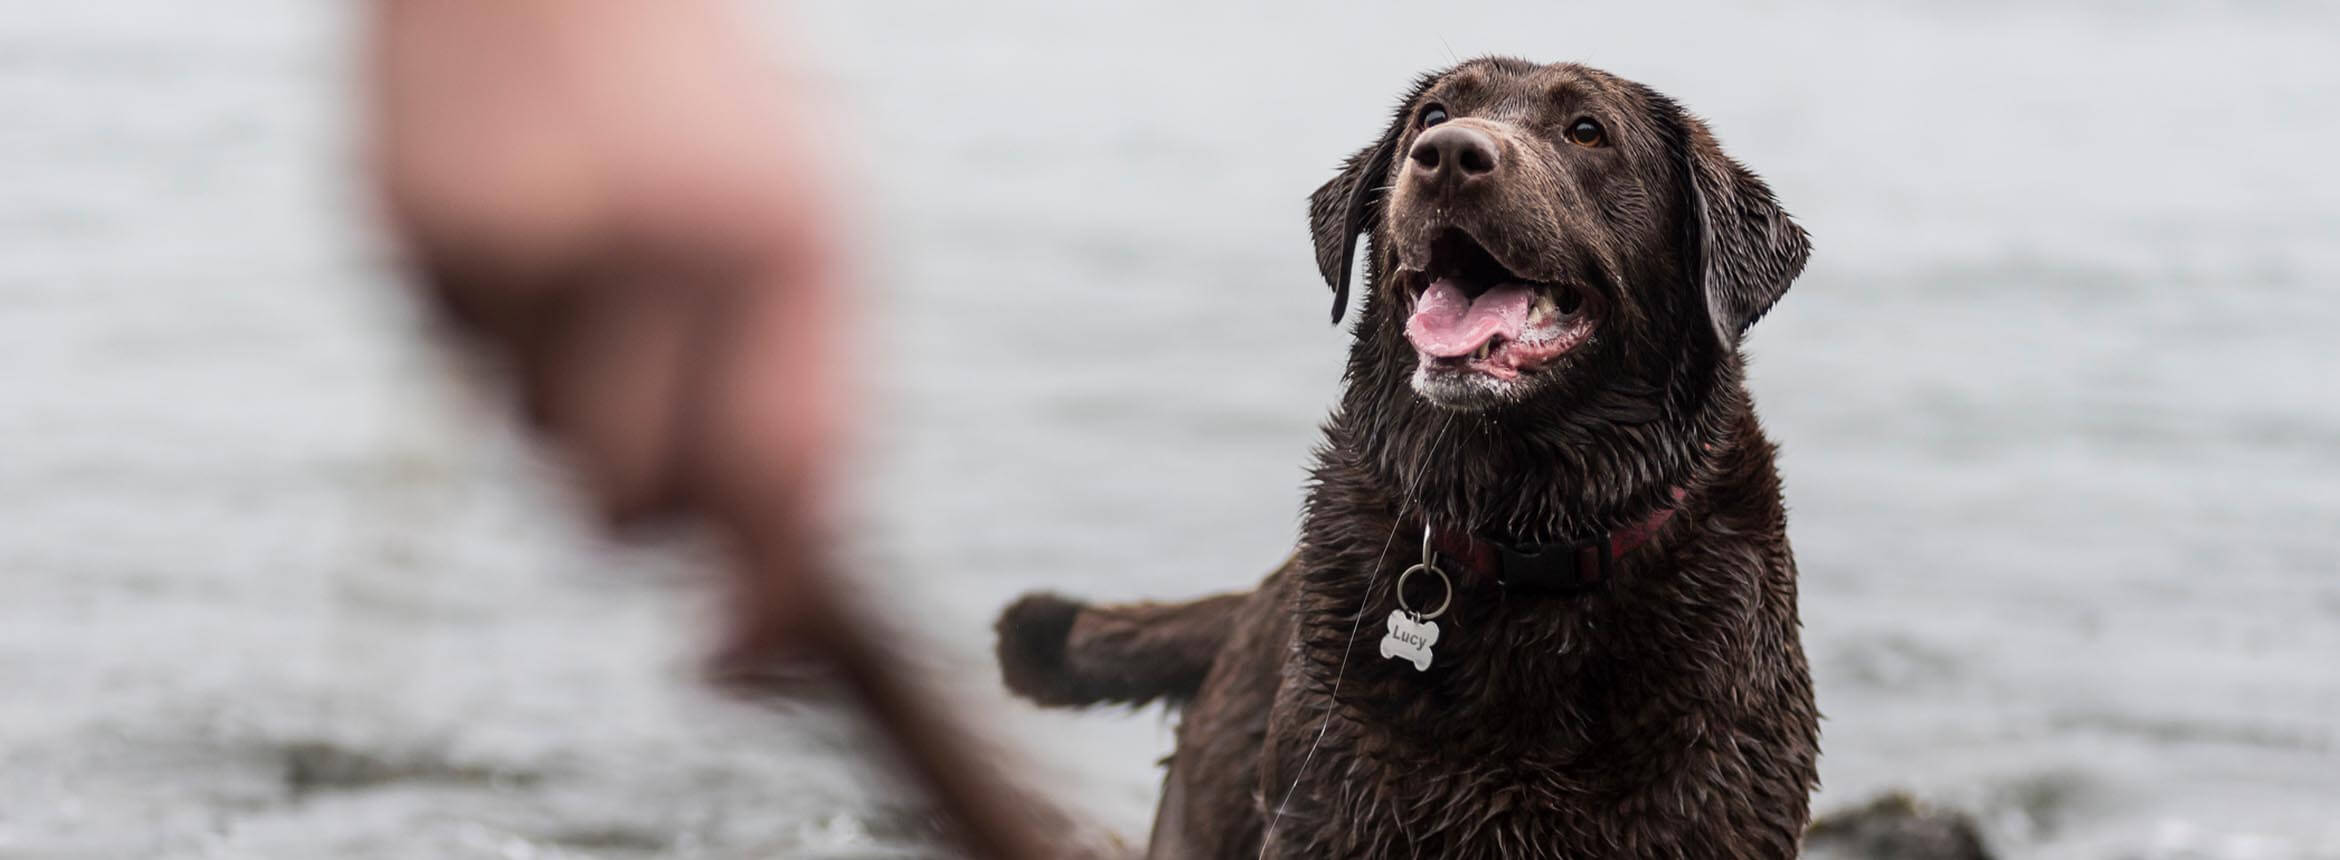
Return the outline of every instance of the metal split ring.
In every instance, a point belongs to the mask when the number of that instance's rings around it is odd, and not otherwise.
[[[1426,563],[1412,565],[1402,573],[1396,584],[1395,595],[1399,608],[1421,621],[1433,620],[1444,614],[1450,606],[1454,594],[1451,582],[1445,573],[1436,566]],[[1407,604],[1406,595],[1407,580],[1418,572],[1426,570],[1437,576],[1444,591],[1443,597],[1435,609],[1427,613],[1417,613]]]

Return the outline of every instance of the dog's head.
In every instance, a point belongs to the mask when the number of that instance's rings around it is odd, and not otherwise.
[[[1745,329],[1770,308],[1801,270],[1809,251],[1805,233],[1786,216],[1763,181],[1724,154],[1700,121],[1649,88],[1584,66],[1495,58],[1470,61],[1420,80],[1380,140],[1354,155],[1311,199],[1312,228],[1319,267],[1335,292],[1334,321],[1345,312],[1357,236],[1370,237],[1365,323],[1359,327],[1360,351],[1406,372],[1375,374],[1449,411],[1478,412],[1586,400],[1615,383],[1656,390],[1693,360],[1730,361]]]

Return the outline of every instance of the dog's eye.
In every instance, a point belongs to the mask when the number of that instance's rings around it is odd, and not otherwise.
[[[1602,146],[1606,143],[1605,131],[1600,124],[1589,118],[1580,118],[1570,125],[1565,132],[1566,139],[1573,143],[1590,148]]]
[[[1449,119],[1448,113],[1442,106],[1434,104],[1424,108],[1420,116],[1420,125],[1425,128],[1445,122]]]

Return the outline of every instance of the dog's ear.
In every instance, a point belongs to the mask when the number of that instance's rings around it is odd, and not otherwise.
[[[1319,271],[1335,293],[1331,321],[1338,325],[1346,311],[1358,235],[1366,232],[1380,215],[1388,190],[1386,183],[1397,144],[1409,125],[1411,96],[1400,107],[1381,139],[1347,158],[1340,173],[1314,191],[1310,197],[1310,224]]]
[[[1681,133],[1676,142],[1688,192],[1687,247],[1695,256],[1688,270],[1697,274],[1714,334],[1725,350],[1735,348],[1747,329],[1775,304],[1801,272],[1811,252],[1807,234],[1783,210],[1764,181],[1724,153],[1703,122],[1670,103]]]

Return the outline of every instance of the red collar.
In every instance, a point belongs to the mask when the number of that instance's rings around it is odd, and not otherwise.
[[[1652,540],[1674,514],[1686,491],[1678,488],[1673,493],[1675,504],[1658,510],[1640,522],[1616,531],[1600,531],[1574,541],[1556,544],[1514,544],[1488,540],[1467,532],[1449,529],[1433,530],[1432,547],[1441,555],[1485,579],[1492,579],[1508,588],[1566,594],[1582,593],[1602,586],[1613,576],[1615,560]]]

